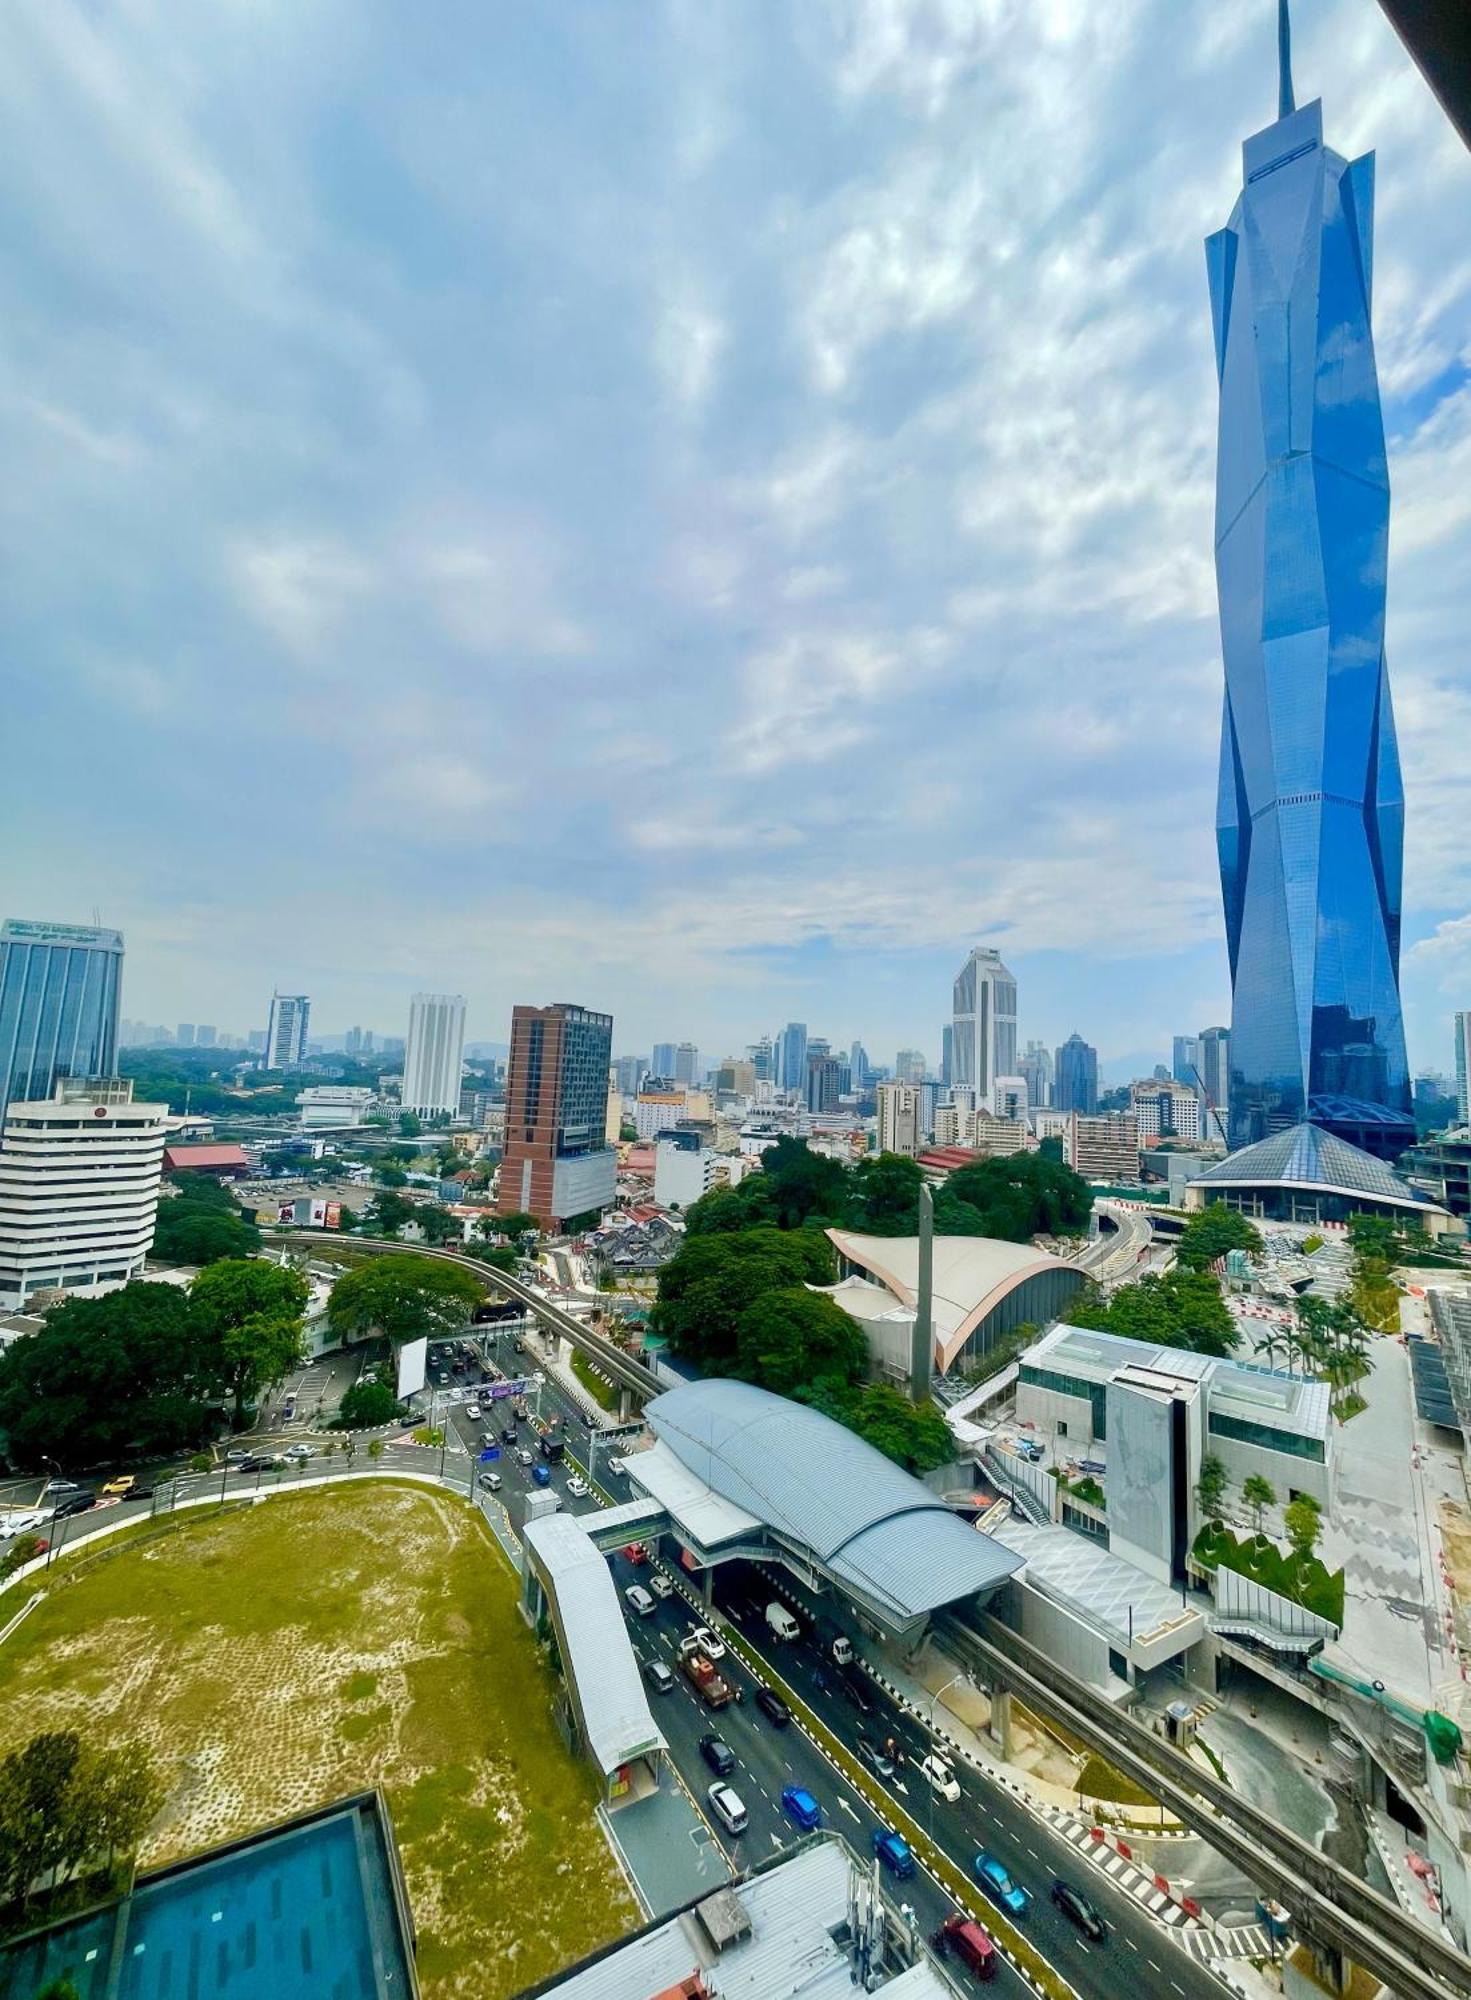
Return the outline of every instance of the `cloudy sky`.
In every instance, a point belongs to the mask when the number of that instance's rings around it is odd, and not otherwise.
[[[1022,1036],[1084,1032],[1119,1066],[1229,1012],[1212,832],[1220,679],[1211,551],[1215,399],[1202,245],[1235,199],[1241,139],[1275,116],[1274,9],[1264,0],[432,0],[11,0],[0,15],[0,637],[5,664],[4,913],[115,922],[128,934],[127,1013],[261,1026],[272,984],[313,994],[315,1026],[401,1028],[412,989],[464,990],[472,1036],[503,1038],[512,1000],[575,999],[613,1011],[619,1050],[690,1036],[713,1058],[792,1017],[888,1061],[901,1042],[937,1052],[953,969],[973,941],[998,943],[1021,977]],[[1394,480],[1389,651],[1409,797],[1406,988],[1413,1063],[1446,1064],[1451,1007],[1471,1005],[1471,164],[1372,0],[1297,0],[1298,98],[1323,95],[1330,144],[1379,154],[1375,317]]]

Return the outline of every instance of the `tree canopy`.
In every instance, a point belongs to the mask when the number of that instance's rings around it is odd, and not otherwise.
[[[1036,1234],[1071,1235],[1087,1230],[1093,1196],[1088,1184],[1064,1164],[1038,1153],[1021,1153],[979,1160],[952,1173],[935,1196],[935,1227],[938,1234],[986,1236],[1016,1242],[1027,1242]]]
[[[651,1315],[652,1328],[680,1352],[714,1373],[729,1371],[738,1361],[740,1320],[747,1307],[766,1293],[808,1283],[829,1284],[836,1277],[832,1248],[821,1232],[759,1226],[741,1231],[687,1236],[678,1253],[660,1273],[659,1295]]]
[[[200,1273],[190,1291],[191,1314],[199,1335],[200,1365],[233,1396],[237,1422],[261,1389],[280,1381],[303,1356],[303,1317],[311,1291],[301,1273],[260,1259],[219,1261]]]
[[[178,1191],[159,1199],[151,1256],[161,1262],[203,1266],[224,1258],[245,1258],[260,1247],[260,1234],[254,1223],[246,1220],[230,1190],[209,1177],[194,1172],[171,1183]]]
[[[1232,1249],[1243,1249],[1254,1258],[1264,1249],[1261,1235],[1249,1218],[1222,1202],[1215,1202],[1191,1216],[1176,1243],[1175,1260],[1178,1267],[1191,1271],[1203,1271]]]
[[[1174,1346],[1217,1357],[1227,1356],[1239,1343],[1240,1332],[1223,1299],[1218,1281],[1209,1273],[1173,1269],[1163,1274],[1150,1273],[1136,1283],[1123,1286],[1106,1299],[1096,1293],[1084,1293],[1067,1308],[1068,1323],[1163,1346]]]
[[[484,1286],[470,1273],[452,1264],[407,1254],[378,1256],[336,1280],[328,1304],[328,1323],[341,1339],[350,1341],[383,1334],[395,1345],[423,1337],[438,1339],[452,1334],[464,1325],[484,1296]]]
[[[867,1373],[868,1349],[861,1327],[830,1298],[798,1286],[767,1290],[748,1304],[737,1320],[735,1370],[742,1378],[787,1396],[812,1381],[825,1380],[843,1384],[861,1382]]]
[[[166,1454],[194,1446],[213,1434],[219,1420],[211,1404],[212,1368],[186,1293],[176,1285],[137,1281],[98,1298],[68,1298],[52,1310],[39,1330],[12,1342],[0,1358],[0,1425],[13,1464],[38,1470],[48,1456],[73,1471],[137,1455]]]
[[[160,1808],[165,1796],[146,1747],[135,1741],[100,1749],[87,1744],[72,1730],[42,1733],[0,1762],[0,1902],[27,1901],[42,1876],[64,1882],[88,1861],[109,1862],[133,1850]]]

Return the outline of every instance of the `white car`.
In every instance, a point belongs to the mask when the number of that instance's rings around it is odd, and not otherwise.
[[[472,1421],[479,1421],[481,1415],[480,1404],[474,1400],[465,1404],[465,1415]]]
[[[704,1625],[693,1627],[689,1636],[710,1661],[716,1661],[726,1656],[726,1647],[722,1639],[710,1628]]]
[[[657,1599],[668,1599],[674,1593],[674,1586],[670,1578],[661,1572],[655,1571],[649,1579],[649,1588]]]
[[[6,1539],[19,1535],[32,1533],[43,1525],[48,1516],[40,1511],[33,1510],[0,1517],[0,1539]]]
[[[579,1475],[574,1474],[568,1481],[567,1490],[570,1496],[578,1498],[589,1497],[591,1490],[586,1480]]]
[[[958,1802],[961,1796],[961,1788],[952,1768],[944,1759],[932,1753],[922,1759],[919,1766],[920,1771],[933,1790],[950,1803]]]
[[[284,1454],[284,1458],[290,1462],[304,1462],[309,1460],[315,1455],[313,1447],[304,1443],[298,1443],[288,1447]]]

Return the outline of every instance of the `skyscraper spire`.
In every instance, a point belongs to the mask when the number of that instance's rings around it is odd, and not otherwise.
[[[1278,118],[1287,118],[1295,109],[1291,69],[1291,34],[1289,10],[1289,0],[1278,0],[1279,105]]]

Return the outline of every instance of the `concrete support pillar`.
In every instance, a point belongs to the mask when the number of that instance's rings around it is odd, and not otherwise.
[[[713,1566],[702,1570],[699,1574],[699,1585],[701,1600],[707,1608],[713,1606],[713,1596],[714,1570]]]
[[[916,1315],[912,1332],[909,1390],[911,1399],[917,1403],[925,1401],[929,1396],[933,1362],[933,1198],[929,1183],[921,1184],[919,1196],[919,1223]]]
[[[619,1388],[616,1414],[617,1420],[620,1424],[629,1421],[634,1413],[634,1403],[633,1392],[625,1386]]]
[[[998,1688],[992,1690],[989,1730],[1004,1760],[1010,1761],[1013,1752],[1012,1714],[1011,1710],[1012,1696],[1010,1690]]]

